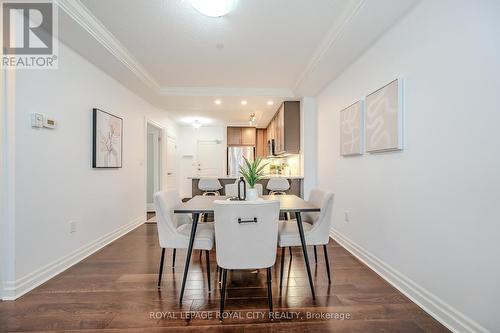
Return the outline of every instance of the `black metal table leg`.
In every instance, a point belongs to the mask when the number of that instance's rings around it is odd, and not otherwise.
[[[303,227],[302,222],[301,215],[300,211],[295,213],[300,236],[304,257],[306,267],[308,275],[309,282],[313,298],[314,299],[315,298],[315,294],[312,277],[308,256]]]
[[[285,247],[282,247],[281,250],[281,258],[280,275],[280,289],[282,288],[282,284],[284,267]]]
[[[271,267],[270,267],[266,269],[267,273],[267,288],[268,296],[269,312],[269,316],[271,320],[272,318],[273,309],[272,292],[272,274]]]
[[[222,322],[224,311],[225,301],[225,297],[227,278],[227,269],[222,269],[222,288],[220,298],[221,296],[220,303],[220,319]]]
[[[190,237],[186,259],[184,270],[183,278],[180,296],[179,302],[182,303],[185,286],[189,269],[189,266],[191,258],[192,252],[198,221],[199,213],[194,213],[193,216],[193,220]]]
[[[211,291],[211,287],[210,270],[210,264],[209,251],[207,250],[204,252],[206,253],[206,257],[207,273],[208,287],[210,293]]]

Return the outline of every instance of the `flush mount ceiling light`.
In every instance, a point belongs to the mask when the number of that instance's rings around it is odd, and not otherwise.
[[[221,17],[229,13],[234,7],[236,0],[191,0],[192,6],[198,11],[204,15],[211,17]]]
[[[213,123],[213,119],[196,116],[191,116],[193,117],[184,117],[180,119],[179,120],[180,123],[187,125],[193,126],[194,128],[198,128],[202,126],[208,125],[212,123]]]
[[[255,113],[251,113],[253,114],[250,114],[249,123],[251,125],[255,122],[256,118]]]
[[[201,127],[201,122],[198,120],[194,120],[192,123],[193,128],[198,129]]]

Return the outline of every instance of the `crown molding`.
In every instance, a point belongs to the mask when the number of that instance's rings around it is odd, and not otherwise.
[[[326,53],[336,44],[351,21],[359,12],[365,4],[365,0],[359,0],[356,2],[350,2],[346,9],[344,11],[340,20],[332,26],[321,43],[319,45],[313,54],[313,55],[303,70],[298,77],[293,87],[293,91],[297,91],[299,87],[308,76],[315,70],[317,66],[323,59]]]
[[[258,96],[267,97],[276,97],[293,98],[295,96],[292,90],[284,88],[234,88],[212,87],[171,87],[165,86],[160,88],[160,95],[165,96],[210,96],[233,97]]]
[[[157,93],[159,92],[160,86],[156,81],[132,55],[126,48],[91,12],[80,0],[54,0],[55,3],[84,29],[97,41],[103,46],[117,59],[124,65],[145,84]]]

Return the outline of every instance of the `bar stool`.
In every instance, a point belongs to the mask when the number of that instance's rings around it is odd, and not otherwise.
[[[210,195],[214,196],[216,195],[220,195],[220,194],[219,190],[222,189],[222,186],[217,178],[200,178],[198,185],[198,188],[202,191],[204,196],[206,195]]]
[[[288,179],[281,177],[271,177],[268,182],[266,189],[269,190],[269,194],[272,195],[283,195],[290,189],[290,185]]]

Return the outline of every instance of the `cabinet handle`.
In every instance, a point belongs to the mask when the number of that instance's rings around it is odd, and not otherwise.
[[[243,220],[240,218],[238,218],[238,223],[242,224],[243,223],[257,223],[257,218],[255,217],[251,220]]]

